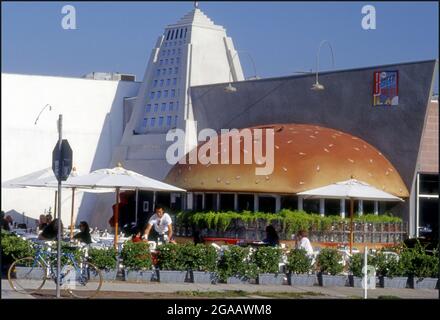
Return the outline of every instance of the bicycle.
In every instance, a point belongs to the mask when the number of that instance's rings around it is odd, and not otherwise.
[[[56,266],[57,252],[53,252],[37,244],[36,247],[36,252],[34,257],[26,257],[16,260],[10,267],[8,271],[8,280],[11,287],[17,292],[21,293],[34,294],[41,290],[48,279],[52,279],[56,285],[57,281],[57,270]],[[74,254],[70,253],[61,253],[60,288],[75,298],[91,298],[97,295],[101,288],[103,279],[100,270],[93,264],[88,261],[86,255],[83,254],[79,262]],[[66,247],[72,249],[77,247]]]

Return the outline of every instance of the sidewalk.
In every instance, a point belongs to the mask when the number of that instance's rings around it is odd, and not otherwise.
[[[321,299],[356,299],[363,298],[363,289],[359,288],[345,287],[296,287],[285,285],[267,285],[239,284],[203,284],[183,283],[179,284],[159,283],[133,283],[122,281],[115,281],[113,282],[105,282],[101,288],[102,298],[128,298],[132,294],[139,297],[151,298],[155,298],[157,293],[162,297],[174,296],[177,298],[203,297],[203,292],[209,292],[217,294],[227,298],[230,293],[236,293],[229,296],[236,297],[238,292],[245,293],[244,298],[267,298],[267,296],[259,296],[258,293],[262,293],[271,294],[280,293],[278,296],[282,298],[281,293],[291,293],[285,297]],[[438,291],[427,289],[393,289],[377,288],[373,290],[368,290],[368,297],[375,299],[381,296],[393,298],[414,299],[438,299]],[[16,293],[11,289],[7,280],[2,280],[2,284],[1,299],[24,299],[35,298],[31,296]],[[47,282],[43,289],[48,290],[54,290],[56,285],[52,282]]]

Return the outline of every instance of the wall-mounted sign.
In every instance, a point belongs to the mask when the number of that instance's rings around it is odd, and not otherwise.
[[[398,105],[398,71],[378,71],[374,73],[374,81],[373,104],[375,106],[391,106]]]

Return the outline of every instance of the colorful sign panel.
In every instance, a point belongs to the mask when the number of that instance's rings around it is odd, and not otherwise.
[[[398,71],[375,71],[374,74],[374,81],[373,104],[375,106],[393,106],[398,105]]]

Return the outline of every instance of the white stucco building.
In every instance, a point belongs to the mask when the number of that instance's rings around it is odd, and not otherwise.
[[[2,145],[1,168],[2,182],[46,168],[51,167],[52,151],[58,140],[57,123],[58,115],[63,114],[63,138],[68,139],[73,151],[73,163],[80,175],[99,168],[107,167],[111,159],[112,150],[119,144],[123,129],[123,99],[137,94],[140,83],[132,81],[122,81],[15,74],[2,73],[1,125]],[[54,191],[35,189],[10,189],[2,188],[1,195],[2,211],[15,210],[29,217],[37,218],[44,210],[54,206]],[[62,214],[65,225],[69,225],[71,192],[65,191],[62,198]],[[83,203],[83,193],[78,193],[75,202],[76,210]],[[46,104],[52,105],[52,111],[47,108],[43,111],[35,124],[38,115]],[[82,206],[83,210],[90,212],[91,204]]]
[[[72,78],[28,75],[2,74],[2,182],[51,166],[52,151],[58,137],[56,123],[59,113],[64,115],[64,138],[68,140],[74,152],[74,164],[80,175],[96,169],[115,166],[119,161],[125,168],[162,180],[173,166],[165,160],[166,149],[172,143],[166,141],[166,133],[174,128],[185,130],[185,153],[197,144],[196,129],[189,92],[191,86],[224,82],[244,80],[242,68],[231,38],[227,36],[226,30],[209,19],[199,8],[195,7],[176,23],[166,26],[163,34],[159,36],[152,50],[142,82],[118,81],[125,77],[106,76],[101,73],[90,73],[84,78]],[[13,209],[35,218],[53,205],[54,191],[2,189],[2,210],[7,211]],[[79,195],[75,203],[78,210],[78,220],[88,220],[92,226],[106,227],[115,195]],[[63,221],[68,226],[70,214],[70,192],[63,192]],[[36,126],[34,122],[38,114],[47,103],[54,107],[53,111],[44,110]]]

